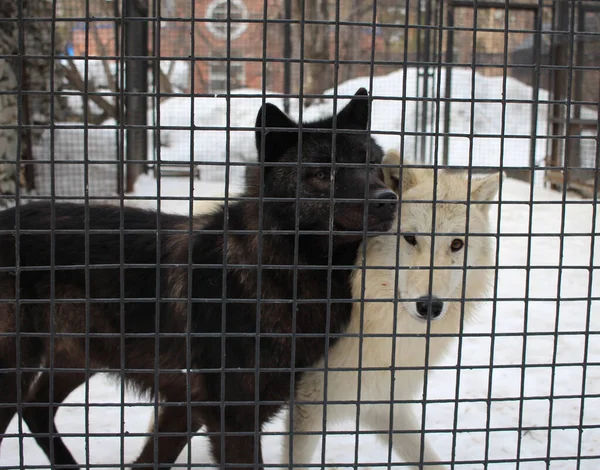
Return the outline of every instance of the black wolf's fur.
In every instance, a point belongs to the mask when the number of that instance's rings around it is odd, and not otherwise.
[[[35,203],[0,212],[0,381],[0,403],[17,404],[17,367],[53,366],[53,396],[49,396],[49,374],[20,371],[22,401],[60,404],[85,378],[85,368],[123,370],[127,381],[138,389],[158,393],[164,401],[158,424],[158,442],[160,468],[169,468],[187,442],[187,431],[206,425],[211,435],[212,451],[216,461],[251,465],[262,462],[261,452],[255,455],[254,433],[290,398],[290,367],[308,367],[322,356],[326,347],[325,332],[341,332],[351,311],[349,277],[363,230],[388,230],[393,217],[395,202],[381,180],[379,170],[364,171],[367,156],[379,164],[383,152],[366,133],[340,132],[335,136],[335,153],[332,147],[332,118],[303,126],[301,160],[317,166],[280,165],[297,162],[299,139],[296,124],[271,104],[259,112],[257,136],[257,146],[266,165],[249,177],[247,195],[267,197],[262,207],[256,199],[229,205],[227,217],[222,209],[197,221],[190,239],[188,218],[128,208]],[[48,456],[53,445],[54,465],[76,463],[58,436],[49,440],[49,409],[23,406],[23,416]],[[337,130],[366,130],[369,110],[365,89],[337,115]],[[154,439],[149,439],[137,462],[151,465],[154,460]],[[4,432],[17,407],[0,407],[0,434]],[[292,358],[292,331],[300,335]],[[365,196],[375,199],[364,215]],[[331,206],[331,184],[334,198],[346,199]],[[188,279],[189,259],[193,260],[192,279]],[[329,263],[349,269],[325,269]],[[331,238],[330,229],[346,232]],[[287,202],[272,202],[267,198],[287,198]],[[19,240],[13,231],[19,221]],[[21,299],[17,315],[15,298]],[[291,300],[298,299],[295,312]]]

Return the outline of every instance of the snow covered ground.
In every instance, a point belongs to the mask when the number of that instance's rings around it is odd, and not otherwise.
[[[474,91],[472,85],[473,74],[470,70],[457,68],[452,73],[451,89],[450,140],[449,165],[466,165],[469,161],[469,133],[474,133],[473,156],[475,165],[498,166],[501,160],[505,166],[529,167],[529,161],[532,105],[526,101],[539,100],[536,131],[537,136],[546,136],[548,91],[542,90],[536,98],[531,87],[513,78],[507,78],[505,94],[502,77],[489,77],[475,72]],[[227,100],[223,98],[196,98],[192,104],[189,98],[172,98],[162,103],[160,111],[161,142],[161,160],[166,161],[189,161],[191,131],[180,128],[190,126],[192,109],[194,114],[194,124],[205,129],[194,131],[194,161],[224,161],[226,133],[223,129],[230,125],[231,159],[245,161],[256,158],[252,132],[243,128],[253,127],[262,99],[260,90],[242,89],[233,91],[229,103],[230,117],[227,123]],[[424,107],[422,84],[416,68],[410,67],[373,79],[371,88],[369,77],[359,77],[340,84],[337,90],[338,95],[353,95],[359,87],[366,87],[374,98],[371,127],[375,138],[384,149],[400,148],[401,142],[400,132],[405,133],[403,146],[406,156],[420,155],[418,131],[431,135],[436,133],[435,113],[439,113],[440,125],[438,135],[443,133],[443,104],[438,110],[430,102],[427,113],[428,117],[425,129],[420,125]],[[331,114],[334,100],[325,97],[323,101],[304,110],[303,120],[312,120]],[[543,164],[546,149],[542,140],[536,145],[535,164]],[[290,99],[290,115],[296,120],[299,116],[299,101]],[[426,154],[428,160],[433,160],[432,139],[428,139]],[[267,100],[282,107],[282,99],[275,96],[267,96]],[[439,78],[441,91],[445,88],[446,72],[442,70]],[[436,97],[436,85],[430,80],[429,97]],[[349,99],[340,99],[336,107],[339,111]],[[324,97],[334,95],[334,89],[323,92]],[[504,148],[502,152],[500,143],[504,134]],[[502,98],[507,102],[503,115]],[[502,121],[506,127],[502,135]],[[471,115],[473,115],[473,125],[471,130]],[[443,148],[441,136],[438,143]]]
[[[546,153],[548,102],[548,92],[542,89],[536,97],[531,87],[513,78],[507,78],[504,90],[502,77],[474,74],[468,69],[455,68],[452,73],[450,97],[449,165],[467,165],[469,161],[469,134],[473,135],[473,164],[480,166],[499,166],[526,167],[530,165],[530,139],[532,124],[532,100],[537,101],[535,164],[543,166]],[[241,89],[233,92],[229,101],[229,113],[226,98],[196,98],[192,104],[189,98],[171,98],[163,103],[160,110],[161,142],[161,160],[166,161],[189,161],[191,131],[176,128],[180,126],[190,126],[192,109],[194,113],[194,125],[206,128],[194,132],[194,161],[225,161],[226,125],[230,128],[231,161],[246,161],[256,159],[252,131],[243,129],[254,126],[257,113],[262,103],[261,90]],[[339,84],[337,95],[353,95],[360,86],[370,89],[373,100],[371,128],[374,132],[374,137],[385,150],[402,146],[400,133],[404,134],[403,150],[408,157],[420,156],[419,132],[429,135],[441,135],[443,131],[444,104],[438,108],[429,102],[427,113],[427,124],[424,130],[420,124],[425,102],[422,82],[415,67],[408,67],[383,76],[374,77],[371,84],[370,77],[358,77]],[[331,114],[334,105],[330,97],[304,110],[303,120],[313,120]],[[290,99],[290,115],[296,120],[299,116],[299,101]],[[433,161],[433,138],[429,137],[425,152],[427,161]],[[437,97],[437,81],[430,80],[429,97]],[[268,94],[267,101],[283,107],[283,99]],[[440,91],[445,89],[446,73],[442,70],[439,77]],[[594,110],[582,109],[584,117],[593,119],[597,117]],[[444,139],[438,137],[440,164]],[[339,99],[336,107],[339,111],[349,99]],[[324,97],[334,96],[334,89],[323,92]],[[440,126],[436,128],[436,115]]]
[[[534,205],[522,204],[530,199],[530,186],[510,179],[503,184],[499,246],[499,269],[496,303],[489,301],[479,312],[478,321],[467,326],[460,357],[455,349],[443,364],[458,369],[437,370],[431,373],[427,393],[430,400],[455,400],[458,378],[460,378],[458,398],[469,400],[458,403],[429,403],[426,408],[426,430],[439,430],[430,436],[444,459],[451,459],[454,435],[456,469],[483,469],[476,461],[486,457],[499,463],[488,464],[488,469],[515,469],[519,441],[522,470],[567,469],[595,470],[600,467],[600,311],[598,300],[590,301],[588,295],[597,298],[600,292],[600,280],[593,269],[600,261],[597,251],[591,252],[593,239],[600,228],[592,223],[592,203],[568,196],[566,205],[561,204],[561,194],[534,186]],[[123,415],[119,406],[88,406],[90,438],[88,444],[83,437],[65,439],[79,462],[85,462],[87,444],[91,464],[117,464],[122,451],[126,462],[131,462],[140,450],[144,438],[125,435],[123,451],[118,434],[122,423],[126,434],[146,431],[151,410],[139,397],[126,393],[127,403]],[[17,467],[22,453],[26,465],[49,465],[32,438],[25,437],[20,452],[19,438],[5,438],[0,454],[0,466]],[[120,403],[120,386],[97,375],[89,384],[89,402],[95,404]],[[327,461],[352,464],[354,454],[355,436],[327,437]],[[86,427],[86,414],[83,406],[62,407],[57,416],[59,431],[84,434]],[[387,450],[369,435],[360,437],[359,454],[362,463],[387,461]],[[266,463],[278,463],[281,437],[270,436],[263,438]],[[165,178],[162,195],[185,195],[189,179]],[[209,462],[205,437],[193,438],[191,446],[192,462]],[[189,202],[165,201],[163,210],[189,212]],[[66,400],[71,404],[85,403],[85,387],[81,387]],[[137,195],[152,196],[153,180],[143,181]],[[213,185],[196,187],[196,194],[213,194],[219,189]],[[266,427],[267,432],[283,431],[282,420],[278,420]],[[7,432],[18,433],[16,418]],[[110,433],[115,437],[95,437],[93,433]],[[561,224],[563,209],[565,223],[561,246]],[[187,463],[187,448],[178,462]],[[536,234],[528,251],[529,233]],[[579,451],[586,459],[576,462]],[[520,433],[515,430],[519,425],[527,429]],[[551,441],[549,456],[547,449],[549,437]],[[547,430],[551,418],[552,431]]]
[[[450,98],[449,165],[468,165],[472,156],[472,164],[478,166],[493,166],[526,167],[530,166],[532,115],[533,105],[527,101],[537,100],[534,159],[537,166],[544,166],[547,142],[548,92],[542,89],[536,97],[531,87],[513,78],[507,78],[504,90],[503,78],[472,73],[470,69],[455,68],[452,73]],[[238,185],[243,179],[243,170],[240,164],[257,160],[253,129],[258,111],[263,102],[261,90],[237,89],[228,97],[172,97],[161,102],[157,111],[149,100],[148,124],[158,131],[148,133],[149,157],[163,165],[182,165],[187,169],[191,158],[199,167],[202,181],[223,180],[226,159],[239,165],[230,167],[230,178]],[[340,84],[337,90],[337,95],[353,95],[359,87],[366,87],[374,98],[371,127],[374,137],[384,149],[402,148],[407,159],[416,159],[422,156],[421,134],[427,135],[424,153],[426,162],[434,161],[436,140],[438,147],[437,159],[442,164],[444,104],[424,100],[423,84],[416,68],[411,67],[373,78],[372,88],[369,77],[359,77]],[[61,123],[57,123],[51,152],[50,130],[46,132],[41,144],[36,150],[36,159],[49,161],[52,157],[70,162],[60,164],[65,170],[54,175],[56,195],[70,196],[83,194],[83,164],[86,154],[90,163],[90,196],[106,196],[115,191],[109,173],[116,173],[117,149],[115,130],[97,129],[88,131],[88,148],[84,146],[83,129],[61,129]],[[323,101],[304,109],[303,120],[315,120],[333,112],[333,89],[325,90]],[[595,148],[592,134],[582,141],[584,165],[593,166]],[[39,194],[50,194],[49,173],[48,168],[37,184]],[[290,98],[290,116],[299,118],[299,100]],[[268,92],[265,100],[283,108],[283,98]],[[437,73],[426,95],[431,98],[438,96]],[[597,119],[597,112],[583,107],[582,118]],[[439,77],[439,90],[445,89],[446,71],[442,70]],[[420,123],[426,105],[428,118],[424,129]],[[349,99],[338,99],[337,110],[341,109]],[[115,120],[106,120],[104,126],[115,126]]]

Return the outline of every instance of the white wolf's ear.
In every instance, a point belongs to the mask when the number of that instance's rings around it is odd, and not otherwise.
[[[400,190],[405,191],[409,190],[419,182],[417,169],[408,168],[404,166],[400,169],[401,165],[403,164],[403,160],[399,152],[395,148],[387,151],[382,161],[382,164],[389,165],[394,165],[394,167],[383,168],[384,179],[384,183],[398,195],[400,195]],[[400,186],[400,172],[402,172],[402,183]]]
[[[383,169],[384,183],[391,189],[398,194],[399,186],[399,177],[400,155],[398,151],[393,149],[387,151],[383,158],[382,163],[386,165],[394,165],[394,167],[384,167]]]
[[[494,200],[499,190],[500,181],[503,177],[502,173],[497,172],[481,178],[473,178],[471,184],[471,195],[470,200],[474,202],[489,202]],[[482,210],[489,211],[491,204],[482,204]]]

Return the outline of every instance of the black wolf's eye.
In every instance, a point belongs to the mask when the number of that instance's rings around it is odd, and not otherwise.
[[[317,171],[314,175],[314,177],[320,180],[324,180],[328,179],[329,176],[328,175],[325,171],[321,170],[319,171]]]
[[[415,246],[417,245],[417,241],[415,236],[411,235],[404,235],[404,238],[406,242],[413,246]]]
[[[464,246],[464,241],[458,238],[453,240],[450,246],[451,250],[451,251],[456,252],[461,250]]]

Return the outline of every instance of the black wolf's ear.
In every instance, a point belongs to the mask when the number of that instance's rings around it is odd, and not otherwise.
[[[337,127],[341,129],[349,129],[366,130],[370,114],[370,104],[367,90],[364,88],[360,88],[355,94],[353,99],[338,113],[337,120]]]
[[[261,161],[261,147],[263,135],[262,127],[263,125],[263,113],[264,115],[264,124],[265,128],[264,132],[265,146],[265,150],[264,161],[277,161],[285,151],[293,145],[297,140],[297,133],[274,130],[271,128],[297,128],[297,124],[292,120],[276,106],[270,103],[267,103],[260,108],[258,113],[255,125],[256,129],[255,134],[255,140],[259,158]]]

